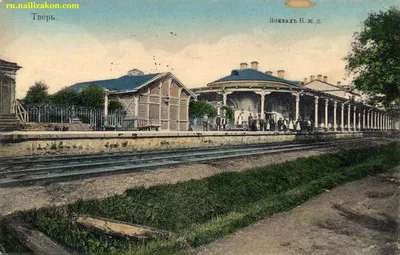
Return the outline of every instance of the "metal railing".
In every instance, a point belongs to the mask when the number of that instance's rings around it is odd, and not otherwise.
[[[118,129],[123,127],[124,120],[125,116],[124,113],[119,111],[115,112],[110,112],[108,116],[104,116],[104,109],[99,109],[79,106],[69,105],[63,105],[47,104],[35,105],[31,104],[25,106],[27,116],[25,120],[30,122],[47,123],[81,123],[88,124],[95,130],[103,130],[107,128],[111,128]]]

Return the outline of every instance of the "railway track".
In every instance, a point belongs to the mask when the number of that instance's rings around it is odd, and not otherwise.
[[[238,158],[297,151],[327,148],[335,148],[340,144],[358,141],[375,139],[373,138],[350,139],[322,142],[309,143],[293,142],[226,146],[184,149],[141,152],[126,152],[107,154],[48,156],[37,156],[10,158],[2,158],[0,164],[0,187],[24,186],[34,184],[40,182],[51,182],[92,177],[106,175],[136,172],[177,165]]]

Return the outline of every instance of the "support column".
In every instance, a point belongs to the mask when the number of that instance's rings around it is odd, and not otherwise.
[[[225,91],[223,94],[223,106],[226,106],[227,104],[227,95],[228,95]]]
[[[260,113],[259,113],[261,118],[264,119],[265,119],[265,115],[264,111],[265,105],[265,96],[271,93],[272,92],[268,92],[263,91],[259,92],[254,92],[259,95],[260,95],[261,99],[260,97]]]
[[[334,101],[334,113],[333,111],[334,116],[334,120],[333,127],[335,133],[337,130],[337,101]]]
[[[362,129],[365,130],[366,128],[366,109],[364,109],[363,112],[363,122]]]
[[[227,106],[227,96],[230,94],[234,92],[227,92],[225,91],[222,93],[223,97],[223,106]]]
[[[379,111],[378,116],[378,129],[380,132],[382,128],[381,127],[381,115],[382,115]]]
[[[389,122],[389,117],[387,114],[386,119],[386,130],[389,130],[389,124],[388,126]]]
[[[104,116],[108,116],[108,100],[109,90],[105,89],[104,90]]]
[[[324,120],[325,124],[325,129],[328,130],[328,111],[329,99],[325,99],[325,122]]]
[[[379,127],[379,112],[377,112],[376,115],[376,128],[378,132],[380,128]]]
[[[348,130],[350,133],[351,129],[351,115],[350,117],[351,113],[351,106],[349,103],[348,108],[348,117],[347,115],[348,119],[347,117],[348,125]]]
[[[375,112],[371,111],[371,129],[374,130],[375,129],[374,120],[374,113]]]
[[[318,103],[319,97],[317,96],[315,96],[315,120],[314,127],[317,128],[318,128]]]
[[[370,129],[370,110],[368,110],[366,111],[367,115],[367,118],[366,129]]]
[[[264,109],[265,107],[265,94],[263,93],[259,96],[261,96],[261,110],[260,108],[261,114],[260,112],[261,119],[265,119]]]
[[[374,125],[376,130],[378,130],[378,121],[377,123],[378,117],[378,113],[376,112],[374,112]]]
[[[296,94],[296,100],[295,98],[296,102],[296,106],[295,119],[296,123],[299,119],[299,107],[300,97],[300,93]]]
[[[354,106],[353,111],[353,131],[356,132],[357,130],[356,115],[356,106]]]
[[[358,113],[358,123],[357,121],[358,126],[358,130],[361,131],[361,108]]]
[[[341,132],[345,131],[344,130],[344,110],[345,104],[343,103],[341,103]]]
[[[387,116],[386,113],[383,120],[384,120],[383,124],[384,122],[385,131],[387,131]]]

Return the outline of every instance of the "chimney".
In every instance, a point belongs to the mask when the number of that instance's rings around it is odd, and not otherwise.
[[[316,78],[315,77],[314,75],[310,75],[310,81],[312,81]]]
[[[251,62],[251,68],[255,70],[258,70],[258,64],[260,64],[256,61],[252,61],[254,62]]]
[[[240,63],[240,69],[247,69],[247,65],[248,67],[247,63],[243,62],[244,63]]]
[[[278,70],[278,77],[282,79],[284,79],[284,75],[285,71],[283,70]]]
[[[327,82],[328,78],[329,77],[325,76],[323,78],[323,82],[327,83],[328,81]]]
[[[304,84],[308,83],[308,79],[306,78],[305,77],[303,82]]]
[[[270,75],[274,74],[273,73],[272,71],[266,71],[265,74]]]
[[[337,86],[341,86],[341,82],[339,80],[337,83]]]
[[[320,75],[317,75],[317,80],[322,81],[322,75],[318,74]]]

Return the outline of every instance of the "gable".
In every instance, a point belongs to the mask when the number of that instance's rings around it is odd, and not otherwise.
[[[348,93],[340,89],[339,87],[326,83],[316,80],[313,81],[305,85],[305,87],[315,90],[323,92],[329,94],[339,97],[347,99],[348,97]]]

